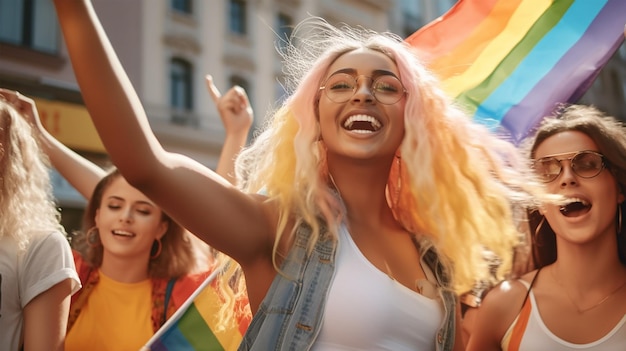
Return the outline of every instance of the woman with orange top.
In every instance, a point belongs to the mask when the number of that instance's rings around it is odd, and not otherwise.
[[[213,270],[226,264],[227,257],[209,248],[174,221],[148,198],[126,181],[116,169],[107,172],[63,145],[45,130],[35,108],[26,116],[38,132],[39,140],[57,170],[88,200],[81,230],[72,237],[74,257],[83,288],[73,297],[69,317],[66,350],[138,350],[188,298]],[[233,173],[232,161],[245,142],[253,117],[247,98],[241,88],[233,88],[222,96],[207,76],[207,85],[222,115],[227,133],[218,171],[226,175]],[[242,283],[235,282],[232,286],[220,286],[225,303],[220,302],[222,322],[216,324],[222,327],[231,327],[230,320],[248,320],[247,299]],[[240,278],[235,264],[225,274]]]

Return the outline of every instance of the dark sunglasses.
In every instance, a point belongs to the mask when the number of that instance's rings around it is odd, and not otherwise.
[[[597,152],[589,150],[581,151],[568,158],[556,158],[560,155],[554,155],[537,159],[533,161],[533,168],[543,182],[550,182],[556,179],[561,173],[563,168],[562,161],[566,160],[570,162],[571,170],[578,176],[584,178],[592,178],[598,175],[606,166],[603,155]]]

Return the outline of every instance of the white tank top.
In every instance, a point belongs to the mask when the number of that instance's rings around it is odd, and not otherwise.
[[[414,350],[434,350],[437,331],[443,321],[443,306],[439,299],[433,300],[407,288],[378,269],[361,253],[344,226],[340,230],[338,250],[336,256],[336,272],[330,288],[326,303],[321,331],[312,348],[313,351],[366,350],[391,350],[395,351]]]
[[[538,310],[534,294],[531,289],[529,293],[529,301],[526,301],[519,315],[506,332],[501,344],[503,351],[536,351],[540,350],[561,351],[583,350],[604,351],[609,351],[626,350],[626,315],[620,320],[610,332],[601,338],[593,342],[585,344],[575,344],[564,340],[552,333],[544,323]],[[525,318],[521,317],[526,313],[528,316],[528,320],[525,326],[521,324]],[[529,283],[525,281],[520,280],[528,289]],[[516,339],[520,340],[518,348],[512,345],[517,343]]]

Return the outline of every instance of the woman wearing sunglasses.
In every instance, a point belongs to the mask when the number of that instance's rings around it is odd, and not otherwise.
[[[548,119],[542,124],[528,148],[534,169],[549,191],[562,197],[558,204],[546,204],[539,210],[528,213],[533,245],[533,259],[536,269],[515,282],[505,282],[488,294],[478,313],[476,326],[467,350],[626,350],[626,223],[621,222],[626,214],[623,203],[626,186],[626,129],[612,117],[607,117],[593,107],[574,105],[563,109],[558,118]]]

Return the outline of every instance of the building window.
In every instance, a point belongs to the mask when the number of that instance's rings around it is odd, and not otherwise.
[[[402,31],[403,31],[402,35],[406,38],[412,35],[413,34],[423,26],[423,23],[420,17],[413,15],[409,13],[404,13],[403,16],[403,22],[404,20]]]
[[[452,8],[456,1],[454,0],[441,0],[437,2],[437,17],[441,16],[442,15]]]
[[[280,50],[281,49],[285,48],[291,35],[293,28],[293,21],[291,17],[283,13],[279,13],[277,17],[277,28],[276,32],[279,37],[278,40]]]
[[[171,5],[172,9],[178,12],[185,14],[192,14],[192,0],[171,0]]]
[[[57,53],[60,31],[52,1],[48,0],[0,0],[0,41],[16,45],[24,46],[34,50],[50,53]]]
[[[243,35],[247,34],[247,25],[246,4],[246,0],[230,0],[229,11],[230,9],[230,23],[230,30],[234,33]]]
[[[197,125],[197,121],[192,112],[193,108],[193,102],[192,98],[193,94],[192,87],[192,76],[193,78],[192,66],[188,61],[178,58],[172,58],[170,65],[170,103],[173,111],[172,122],[176,124],[189,125]]]
[[[421,27],[423,26],[423,14],[424,10],[422,6],[419,2],[412,0],[402,0],[399,2],[400,8],[400,15],[402,19],[401,35],[404,37],[407,37],[411,35]]]

